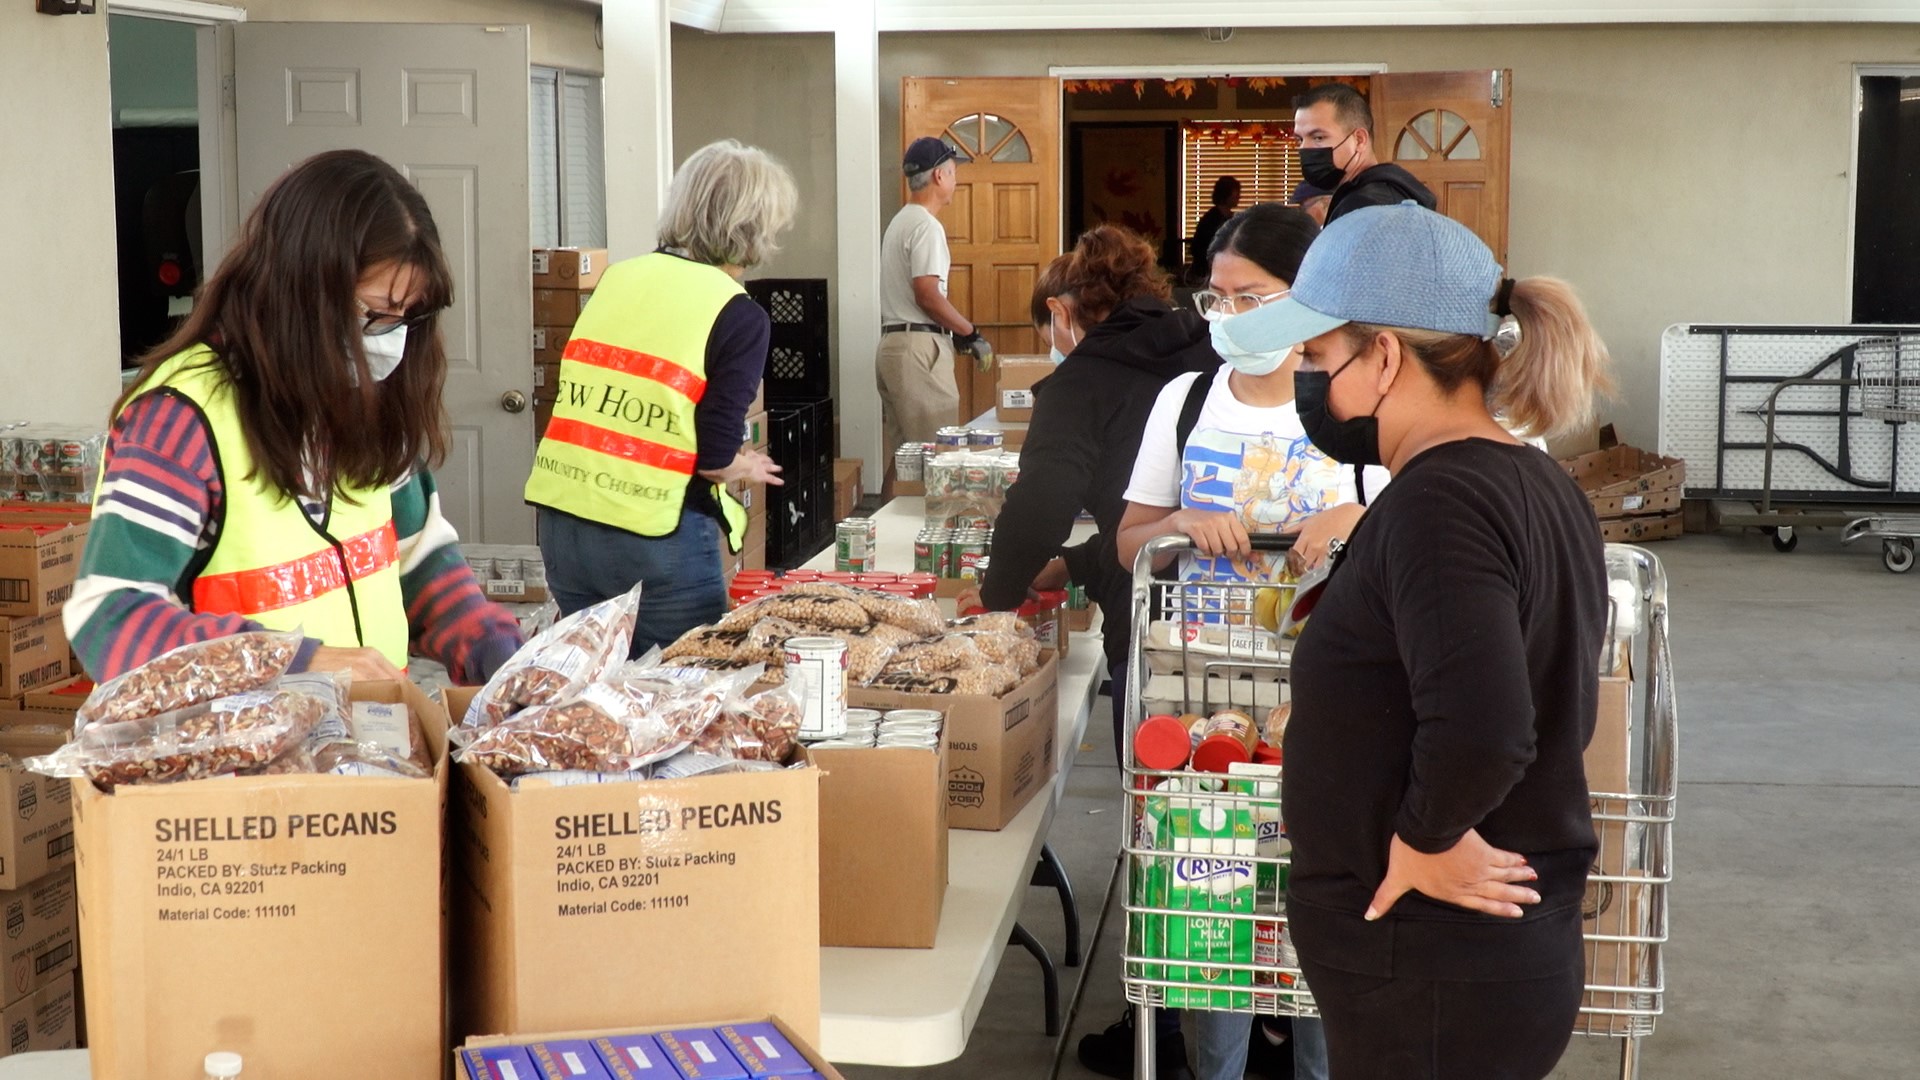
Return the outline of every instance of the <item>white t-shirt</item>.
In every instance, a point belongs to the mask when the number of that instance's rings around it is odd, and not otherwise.
[[[889,223],[883,238],[881,257],[881,315],[883,324],[902,323],[934,323],[932,317],[920,308],[913,292],[913,278],[925,276],[938,276],[940,295],[946,295],[951,259],[944,228],[934,214],[919,204],[907,202]]]
[[[1230,390],[1231,367],[1219,367],[1183,453],[1175,449],[1179,416],[1197,373],[1178,376],[1162,388],[1149,417],[1125,498],[1133,503],[1168,508],[1210,508],[1236,511],[1249,533],[1280,533],[1296,527],[1304,519],[1336,505],[1357,501],[1354,468],[1331,461],[1308,440],[1293,403],[1268,408],[1243,404]],[[1257,554],[1251,563],[1194,556],[1183,561],[1181,577],[1223,580],[1271,580],[1284,560]],[[1369,503],[1386,485],[1390,476],[1384,468],[1367,467],[1363,472]]]

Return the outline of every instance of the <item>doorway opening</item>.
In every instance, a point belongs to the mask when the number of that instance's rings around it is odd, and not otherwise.
[[[1269,201],[1296,203],[1301,179],[1293,127],[1294,97],[1329,82],[1341,82],[1368,96],[1372,77],[1362,74],[1288,74],[1284,75],[1063,79],[1062,102],[1069,147],[1066,195],[1068,240],[1101,223],[1119,224],[1143,236],[1161,252],[1161,264],[1187,289],[1204,283],[1206,239],[1231,210]],[[1225,197],[1237,185],[1237,199],[1215,211],[1216,188]]]
[[[167,338],[178,318],[190,311],[193,292],[204,278],[203,209],[199,78],[203,44],[199,27],[179,21],[116,13],[109,16],[111,107],[122,368],[135,366],[140,356]]]

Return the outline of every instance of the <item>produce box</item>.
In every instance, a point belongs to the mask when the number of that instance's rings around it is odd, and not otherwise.
[[[77,974],[70,969],[35,993],[0,1009],[0,1029],[5,1032],[7,1054],[75,1049],[79,1043],[79,1010],[75,986]]]
[[[917,694],[855,686],[849,689],[849,706],[885,710],[911,708],[942,710],[946,714],[948,819],[952,828],[995,831],[1005,827],[1054,774],[1057,755],[1058,711],[1058,658],[1047,653],[1039,669],[1003,697],[961,694]]]
[[[57,613],[71,594],[87,532],[90,509],[70,511],[49,507],[33,510],[0,509],[0,616],[38,616]]]
[[[996,419],[1002,422],[1024,422],[1032,420],[1034,406],[1034,386],[1057,369],[1048,356],[1024,356],[1010,355],[999,357],[995,405]]]
[[[523,1047],[536,1070],[544,1070],[543,1061],[554,1061],[559,1069],[536,1072],[536,1076],[593,1077],[598,1066],[616,1080],[681,1080],[686,1076],[745,1076],[773,1080],[845,1080],[801,1032],[776,1015],[752,1014],[752,1018],[713,1023],[701,1020],[702,1028],[690,1030],[678,1025],[626,1026],[537,1034],[474,1036],[456,1052],[455,1076],[465,1080],[464,1063],[479,1052],[508,1047]],[[586,1061],[582,1043],[597,1060]],[[697,1041],[704,1055],[687,1047]],[[576,1070],[566,1056],[570,1054],[579,1062]],[[676,1068],[676,1056],[686,1058]]]
[[[76,884],[72,868],[64,868],[19,889],[0,891],[0,918],[4,918],[6,934],[0,953],[4,957],[6,976],[4,986],[0,986],[0,1001],[10,1005],[67,978],[78,964],[78,924]]]
[[[0,699],[10,699],[49,688],[67,680],[70,674],[67,666],[70,653],[60,611],[56,610],[43,615],[5,618],[0,616]]]
[[[608,251],[603,248],[560,247],[532,249],[531,261],[532,283],[536,288],[590,290],[596,286],[608,264]]]
[[[780,1014],[811,1039],[819,1026],[820,770],[811,768],[579,786],[524,782],[518,790],[483,766],[457,765],[453,820],[455,1017],[460,1034],[612,1027],[640,1018],[667,1025],[694,1023],[716,1016]],[[448,711],[463,716],[477,690],[445,691]],[[651,972],[672,972],[670,991],[658,978],[635,977],[636,963]]]
[[[70,780],[79,840],[78,880],[91,1074],[97,1080],[136,1080],[197,1075],[210,1048],[240,1053],[251,1076],[334,1076],[406,1080],[439,1075],[446,1058],[443,824],[448,775],[445,712],[410,683],[358,682],[354,699],[408,705],[438,763],[432,780],[299,774],[125,786],[104,794],[86,780]]]
[[[813,762],[821,771],[821,945],[833,946],[931,948],[935,942],[948,881],[947,747],[935,752],[912,748],[822,749],[809,752]]]
[[[1676,510],[1672,512],[1643,517],[1624,517],[1600,520],[1602,541],[1613,543],[1637,543],[1676,538],[1684,533],[1683,512]]]

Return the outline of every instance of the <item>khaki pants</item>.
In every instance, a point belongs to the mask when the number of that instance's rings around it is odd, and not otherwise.
[[[932,442],[938,428],[957,424],[959,399],[954,370],[954,350],[950,336],[925,332],[910,331],[883,334],[877,353],[876,376],[882,409],[884,452],[889,458],[903,442]]]

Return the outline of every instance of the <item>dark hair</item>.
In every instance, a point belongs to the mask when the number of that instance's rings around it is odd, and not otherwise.
[[[1293,103],[1296,112],[1322,102],[1333,104],[1337,121],[1349,131],[1363,129],[1373,136],[1373,118],[1367,99],[1352,87],[1341,83],[1325,83],[1295,97]]]
[[[1156,251],[1144,238],[1118,225],[1101,224],[1080,235],[1064,273],[1063,288],[1057,295],[1071,299],[1078,322],[1087,328],[1105,320],[1116,308],[1133,299],[1148,295],[1166,302],[1172,294],[1168,275],[1159,265]]]
[[[1235,176],[1223,175],[1216,179],[1212,188],[1211,200],[1214,205],[1220,205],[1228,195],[1238,196],[1242,188],[1241,182]]]
[[[213,348],[212,366],[232,389],[256,475],[286,494],[317,498],[352,487],[371,489],[392,485],[420,464],[435,465],[445,456],[449,439],[442,397],[447,359],[433,314],[452,303],[452,278],[427,203],[417,189],[387,162],[361,150],[320,153],[294,166],[272,184],[249,215],[238,241],[199,292],[192,312],[166,341],[142,358],[140,377],[115,405],[116,414],[167,359],[200,343]],[[360,280],[370,269],[391,262],[414,269],[421,280],[421,298],[407,314],[429,316],[408,331],[404,361],[385,381],[374,381],[362,346],[364,317],[356,296]]]
[[[1051,314],[1046,301],[1067,292],[1067,272],[1073,261],[1073,253],[1059,255],[1049,263],[1035,283],[1030,302],[1030,313],[1032,322],[1035,327],[1051,322]]]
[[[1256,204],[1242,211],[1221,226],[1207,254],[1209,262],[1220,253],[1230,253],[1249,260],[1279,279],[1291,283],[1296,280],[1301,262],[1320,229],[1308,213],[1298,208],[1271,201]]]

